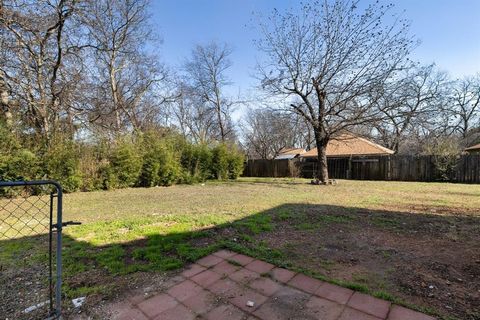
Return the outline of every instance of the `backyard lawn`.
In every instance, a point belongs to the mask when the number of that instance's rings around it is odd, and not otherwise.
[[[66,194],[64,198],[64,220],[82,221],[83,225],[64,229],[64,288],[69,298],[87,295],[90,302],[113,298],[125,289],[147,283],[150,277],[178,272],[184,265],[223,247],[257,257],[275,264],[418,309],[446,319],[480,319],[480,186],[440,183],[342,181],[334,186],[314,186],[302,179],[278,179],[242,178],[234,182],[210,182],[200,185],[178,185],[170,187],[124,189],[112,191]],[[35,239],[0,240],[0,270],[13,270],[18,259],[26,256],[20,253],[28,246],[29,261],[36,261]]]

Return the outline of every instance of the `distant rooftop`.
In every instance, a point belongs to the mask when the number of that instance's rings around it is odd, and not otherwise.
[[[368,140],[352,134],[348,133],[339,136],[332,140],[328,143],[326,152],[328,157],[342,157],[354,155],[356,156],[379,155],[389,155],[394,153],[394,151]],[[300,157],[317,157],[317,148],[314,148],[309,151],[300,155]]]

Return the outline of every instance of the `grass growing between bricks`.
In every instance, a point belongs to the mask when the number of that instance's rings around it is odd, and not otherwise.
[[[453,237],[455,243],[471,244],[478,240],[480,197],[471,197],[480,192],[480,186],[427,183],[341,181],[337,186],[322,187],[309,185],[306,179],[241,179],[236,182],[209,182],[204,185],[180,185],[167,188],[125,189],[115,191],[67,194],[65,198],[64,220],[82,221],[84,225],[65,228],[64,244],[64,272],[65,294],[70,298],[86,295],[102,295],[107,297],[122,287],[117,280],[138,272],[168,272],[176,270],[222,248],[226,248],[241,253],[336,284],[444,318],[459,316],[441,308],[445,301],[426,303],[414,292],[401,290],[412,290],[409,286],[393,277],[397,271],[377,270],[378,274],[366,277],[346,277],[340,272],[353,266],[368,271],[368,265],[363,265],[364,261],[375,258],[379,265],[383,264],[391,268],[397,264],[408,268],[413,262],[403,258],[409,250],[401,247],[399,238],[411,241]],[[13,267],[20,256],[26,252],[32,262],[47,258],[36,249],[42,243],[36,239],[19,239],[9,241],[1,240],[0,260],[3,270]],[[385,242],[373,241],[379,237]],[[363,258],[357,253],[366,253]]]

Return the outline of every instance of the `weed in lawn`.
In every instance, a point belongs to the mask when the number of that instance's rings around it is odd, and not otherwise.
[[[306,222],[302,223],[295,225],[295,229],[300,230],[308,231],[309,230],[315,230],[322,226],[322,224],[316,223],[311,223]]]
[[[281,209],[276,212],[276,218],[281,221],[286,221],[294,218],[295,217],[294,213],[287,209]]]
[[[321,267],[326,270],[332,270],[335,266],[336,265],[335,261],[329,260],[322,260],[320,263]]]
[[[392,218],[382,217],[374,216],[376,217],[372,217],[370,220],[375,226],[383,228],[397,228],[401,226],[401,222]]]
[[[76,298],[93,294],[107,294],[109,293],[107,292],[111,290],[110,286],[104,285],[82,286],[74,288],[71,288],[67,285],[64,286],[64,291],[67,298]]]
[[[387,292],[383,291],[374,291],[372,295],[377,298],[393,302],[395,300],[394,296],[393,296]]]
[[[96,255],[96,260],[98,264],[102,267],[106,269],[112,274],[116,275],[117,274],[125,274],[127,270],[126,269],[126,265],[124,261],[125,255],[125,250],[119,245],[113,245],[113,246],[106,248],[101,249]]]
[[[234,225],[237,229],[242,230],[247,230],[254,234],[258,234],[265,231],[271,231],[272,229],[271,217],[268,215],[254,215],[240,221],[235,222]]]

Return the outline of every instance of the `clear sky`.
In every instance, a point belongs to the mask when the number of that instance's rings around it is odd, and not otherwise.
[[[251,41],[259,36],[253,26],[255,19],[252,12],[267,14],[274,8],[281,10],[298,6],[300,1],[285,0],[152,0],[152,21],[156,30],[163,39],[160,52],[163,61],[172,66],[180,66],[189,55],[193,45],[197,43],[205,43],[213,40],[228,43],[235,49],[232,58],[234,64],[229,73],[234,85],[230,90],[246,92],[257,82],[252,77],[256,60],[260,56]],[[436,63],[438,67],[456,77],[480,72],[480,0],[392,0],[399,12],[405,10],[404,17],[411,21],[411,30],[422,42],[411,57],[423,63]]]

